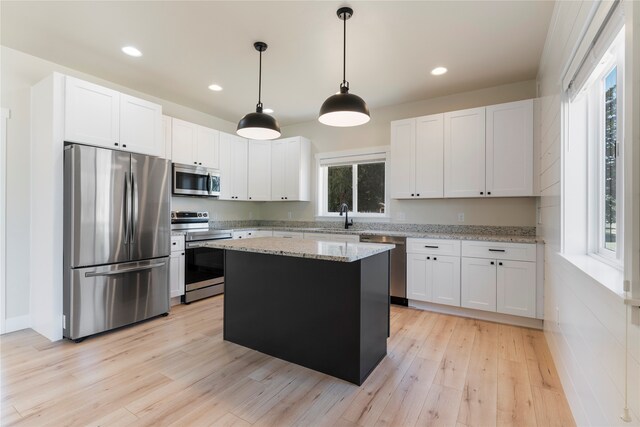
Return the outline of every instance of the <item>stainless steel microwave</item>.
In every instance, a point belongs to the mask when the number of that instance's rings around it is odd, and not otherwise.
[[[173,164],[173,194],[180,195],[199,196],[220,197],[220,174],[218,170],[199,166],[184,165],[178,164]]]

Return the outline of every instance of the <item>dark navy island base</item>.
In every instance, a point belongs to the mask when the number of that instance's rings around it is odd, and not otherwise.
[[[360,385],[385,356],[389,326],[389,251],[384,252],[353,262],[342,262],[229,250],[225,250],[224,339],[293,363]]]

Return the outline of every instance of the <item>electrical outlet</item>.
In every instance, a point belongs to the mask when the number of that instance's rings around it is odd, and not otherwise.
[[[464,213],[458,213],[458,222],[464,222],[465,218],[463,217],[465,216]]]
[[[556,313],[556,326],[560,327],[560,311],[558,306],[555,307]]]
[[[249,219],[252,220],[253,218],[253,212],[250,211],[249,214]]]
[[[404,221],[406,218],[406,214],[403,212],[398,212],[397,215],[397,219],[400,221]]]
[[[292,212],[289,211],[288,214],[288,219],[291,220],[292,218]]]

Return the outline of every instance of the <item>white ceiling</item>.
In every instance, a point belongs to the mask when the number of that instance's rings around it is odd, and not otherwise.
[[[323,101],[338,90],[342,71],[342,22],[336,17],[336,9],[346,3],[330,1],[204,1],[196,2],[176,1],[28,2],[1,1],[1,44],[234,122],[255,108],[257,96],[258,53],[252,47],[253,41],[265,41],[270,46],[263,56],[263,104],[275,110],[274,116],[284,125],[315,119]],[[355,16],[347,22],[347,78],[351,85],[351,92],[363,97],[371,109],[533,78],[536,74],[554,2],[538,0],[529,1],[351,1]],[[131,58],[121,53],[120,47],[133,44],[143,52],[142,58]],[[431,76],[430,69],[444,65],[450,72],[440,77]],[[206,88],[213,82],[224,87],[223,92],[213,92]]]

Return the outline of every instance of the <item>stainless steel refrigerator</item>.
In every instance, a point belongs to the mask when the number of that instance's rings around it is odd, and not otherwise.
[[[170,161],[154,157],[74,144],[66,146],[64,154],[64,270],[63,336],[75,340],[169,312],[170,198]]]

